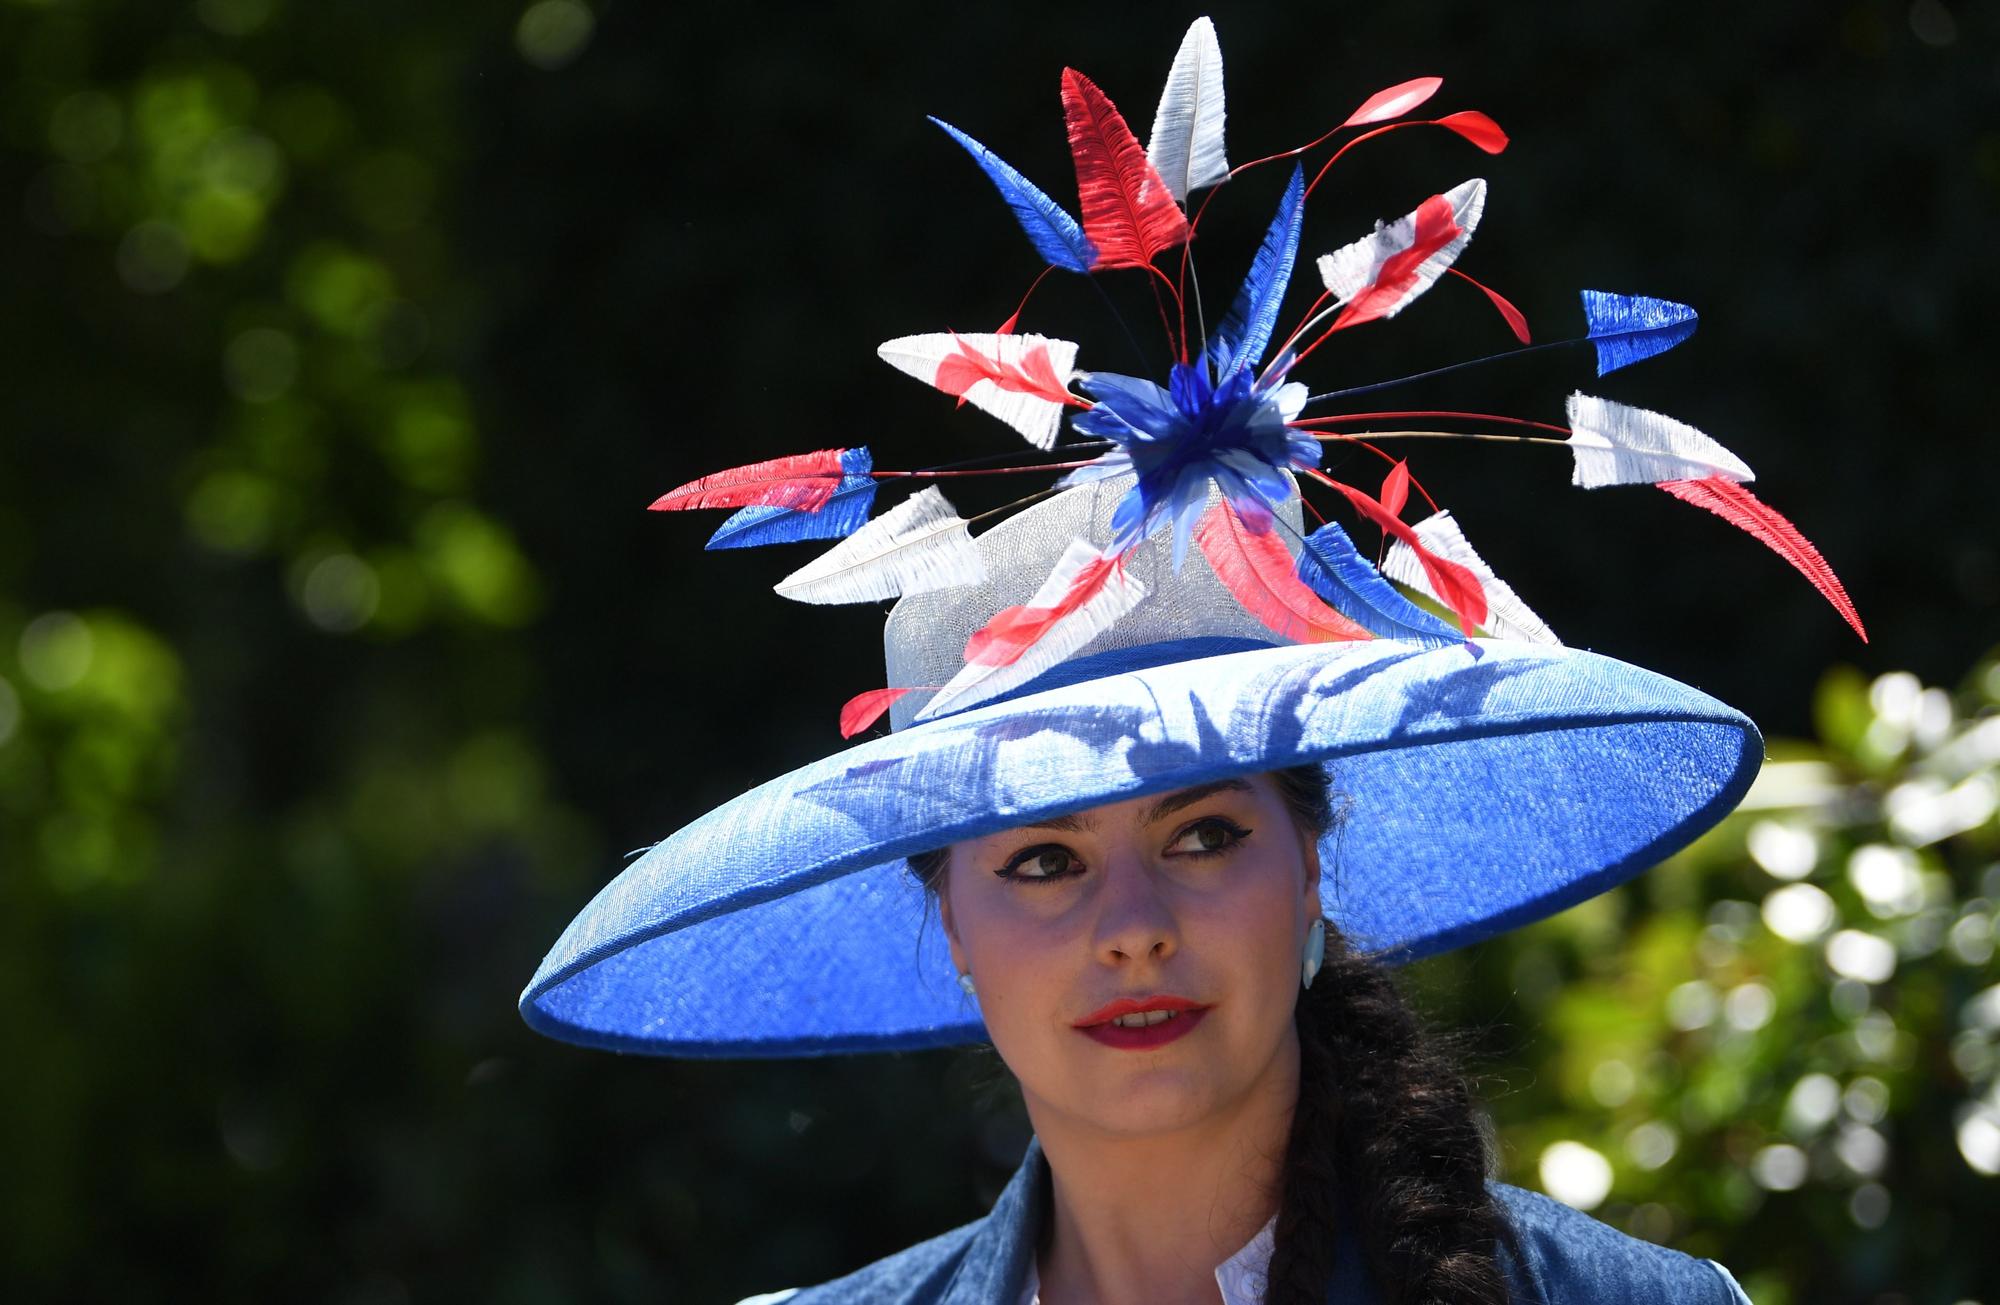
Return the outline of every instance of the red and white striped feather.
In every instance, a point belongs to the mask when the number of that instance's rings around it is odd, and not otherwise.
[[[1466,569],[1476,577],[1484,592],[1488,614],[1480,624],[1495,637],[1530,641],[1560,646],[1561,641],[1539,616],[1499,577],[1471,546],[1449,511],[1441,511],[1415,525],[1414,532],[1425,547],[1433,553]],[[1416,552],[1401,539],[1392,546],[1380,568],[1386,576],[1440,601]]]
[[[1039,448],[1053,448],[1065,404],[1085,405],[1067,392],[1075,373],[1076,344],[1035,334],[965,334],[941,332],[896,338],[878,346],[878,356],[903,373],[956,396],[1008,424]]]
[[[1076,538],[1028,603],[1002,610],[968,640],[966,665],[916,715],[919,720],[967,707],[1022,686],[1083,648],[1141,602],[1149,591],[1126,569],[1123,558]]]
[[[1352,311],[1366,307],[1350,321],[1393,316],[1431,287],[1465,249],[1482,215],[1486,192],[1485,180],[1473,178],[1434,198],[1448,205],[1457,232],[1413,262],[1404,256],[1417,247],[1419,238],[1430,225],[1424,206],[1394,221],[1379,223],[1373,233],[1318,259],[1318,269],[1328,290]]]

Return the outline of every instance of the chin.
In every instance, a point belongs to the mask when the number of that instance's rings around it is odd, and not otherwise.
[[[1217,1111],[1230,1095],[1229,1087],[1205,1066],[1156,1062],[1150,1065],[1111,1066],[1093,1065],[1073,1078],[1069,1113],[1108,1135],[1135,1136],[1173,1132],[1194,1126]]]

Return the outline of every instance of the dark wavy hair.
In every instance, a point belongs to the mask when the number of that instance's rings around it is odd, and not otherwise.
[[[1264,1305],[1322,1305],[1335,1268],[1335,1246],[1339,1225],[1350,1219],[1376,1285],[1392,1305],[1505,1305],[1509,1293],[1499,1258],[1501,1245],[1515,1249],[1513,1230],[1486,1186],[1489,1153],[1468,1083],[1439,1039],[1426,1030],[1383,965],[1353,950],[1329,925],[1325,963],[1310,989],[1301,989],[1294,1016],[1300,1050],[1300,1081],[1283,1171]],[[1308,764],[1271,773],[1301,835],[1317,840],[1339,823],[1333,793],[1323,767]],[[910,869],[928,891],[936,893],[949,860],[947,849],[910,857]]]

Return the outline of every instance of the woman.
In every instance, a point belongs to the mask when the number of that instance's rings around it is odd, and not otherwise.
[[[1199,554],[1175,574],[1167,538],[1142,543],[1128,564],[1153,587],[1148,606],[1012,696],[881,736],[748,792],[651,849],[578,916],[523,997],[523,1015],[539,1030],[584,1045],[678,1055],[789,1055],[991,1041],[1020,1082],[1039,1141],[989,1218],[795,1298],[807,1301],[1211,1300],[1248,1301],[1737,1301],[1727,1277],[1711,1266],[1630,1239],[1545,1198],[1485,1183],[1486,1153],[1465,1087],[1424,1041],[1381,966],[1350,951],[1349,938],[1397,959],[1472,940],[1560,908],[1648,866],[1731,808],[1755,771],[1762,745],[1746,719],[1685,686],[1585,652],[1502,642],[1426,649],[1387,641],[1274,645]],[[893,682],[921,682],[997,610],[1024,602],[1066,540],[1107,538],[1120,494],[1117,484],[1075,488],[1015,516],[976,540],[988,570],[982,585],[904,597],[886,634]]]
[[[1485,206],[1485,183],[1468,181],[1317,261],[1326,292],[1288,337],[1275,332],[1310,190],[1298,169],[1231,311],[1201,335],[1198,302],[1169,313],[1169,384],[1074,368],[1078,345],[1016,332],[914,336],[882,346],[884,359],[1052,447],[1067,409],[1077,440],[1056,450],[1065,485],[975,537],[933,485],[871,520],[875,487],[970,471],[878,472],[867,449],[830,450],[736,468],[681,487],[654,506],[737,508],[710,547],[840,537],[841,543],[777,587],[806,602],[898,600],[885,631],[889,687],[859,695],[841,716],[850,737],[887,712],[894,730],[751,790],[655,846],[603,890],[554,947],[520,1001],[531,1026],[581,1045],[668,1055],[790,1056],[955,1044],[989,1039],[1019,1080],[1038,1139],[989,1217],[793,1299],[818,1301],[1717,1302],[1743,1299],[1718,1267],[1637,1242],[1544,1198],[1485,1182],[1486,1152],[1466,1088],[1424,1040],[1381,966],[1480,939],[1563,908],[1644,870],[1722,817],[1747,789],[1763,750],[1750,721],[1691,687],[1563,645],[1482,563],[1447,512],[1404,524],[1415,481],[1398,461],[1373,493],[1319,470],[1324,431],[1294,368],[1335,332],[1394,315],[1451,269]],[[1222,161],[1219,53],[1205,19],[1184,40],[1145,151],[1095,85],[1066,71],[1063,100],[1084,193],[1083,223],[954,127],[1051,268],[1151,267],[1179,299],[1182,286],[1157,266],[1192,233],[1188,194],[1243,172]],[[1581,486],[1644,482],[1782,533],[1740,485],[1749,469],[1701,434],[1654,414],[1577,394],[1567,435]],[[1692,311],[1661,300],[1585,295],[1600,374],[1675,345],[1692,331]],[[1307,534],[1302,485],[1383,531],[1388,574],[1437,600],[1450,620],[1410,603],[1331,521]],[[1425,78],[1370,97],[1347,126],[1399,118],[1437,89]],[[1506,140],[1482,114],[1434,120],[1490,152]],[[1814,581],[1846,603],[1821,562]]]
[[[1463,1081],[1427,1043],[1384,970],[1328,938],[1320,915],[1319,844],[1335,819],[1323,769],[1307,766],[1122,802],[913,858],[913,869],[939,901],[954,960],[983,1001],[993,1043],[1020,1083],[1046,1169],[1032,1155],[991,1219],[792,1301],[930,1299],[899,1294],[914,1280],[985,1280],[996,1265],[1011,1271],[998,1300],[1300,1302],[1343,1301],[1742,1301],[1721,1267],[1630,1239],[1547,1199],[1485,1182],[1486,1152]]]

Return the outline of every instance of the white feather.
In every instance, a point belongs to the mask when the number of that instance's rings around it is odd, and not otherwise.
[[[1495,637],[1523,640],[1561,646],[1561,640],[1478,555],[1448,511],[1441,511],[1414,526],[1417,535],[1431,552],[1467,568],[1481,582],[1489,609],[1484,628]],[[1400,540],[1392,546],[1381,568],[1384,575],[1437,600],[1437,596],[1414,550]]]
[[[1113,572],[1100,590],[1077,610],[1059,620],[1016,661],[1003,667],[968,662],[915,716],[919,720],[968,707],[1023,685],[1086,646],[1144,599],[1148,589],[1122,566]],[[1106,553],[1082,539],[1074,539],[1045,582],[1024,607],[1053,607],[1064,599],[1084,567],[1103,558]]]
[[[1224,144],[1225,113],[1222,58],[1212,22],[1205,16],[1196,19],[1186,33],[1175,58],[1157,108],[1147,154],[1177,201],[1185,205],[1189,192],[1224,181],[1229,173]]]
[[[956,334],[945,332],[902,337],[880,344],[877,355],[895,368],[927,384],[936,385],[941,362],[965,348],[1000,364],[1019,366],[1026,355],[1037,347],[1045,347],[1055,376],[1066,387],[1075,375],[1076,344],[1035,334]],[[1055,445],[1064,404],[1033,394],[1004,389],[984,378],[964,390],[964,400],[1010,425],[1038,447],[1046,449]]]
[[[1416,230],[1415,211],[1392,222],[1379,222],[1372,234],[1317,259],[1323,283],[1342,302],[1349,301],[1377,282],[1388,259],[1414,245]],[[1419,266],[1412,286],[1383,316],[1393,316],[1431,286],[1458,257],[1469,242],[1483,212],[1486,193],[1486,181],[1476,178],[1465,181],[1443,195],[1451,205],[1460,234],[1437,250]]]
[[[776,593],[798,601],[823,604],[872,601],[977,583],[985,578],[985,568],[965,523],[939,490],[931,486],[874,520],[775,586]]]
[[[1573,484],[1588,489],[1624,484],[1656,484],[1662,481],[1700,479],[1715,474],[1740,483],[1754,479],[1754,473],[1742,460],[1700,430],[1659,413],[1579,393],[1570,395],[1566,408],[1572,433],[1568,443],[1575,457]]]

